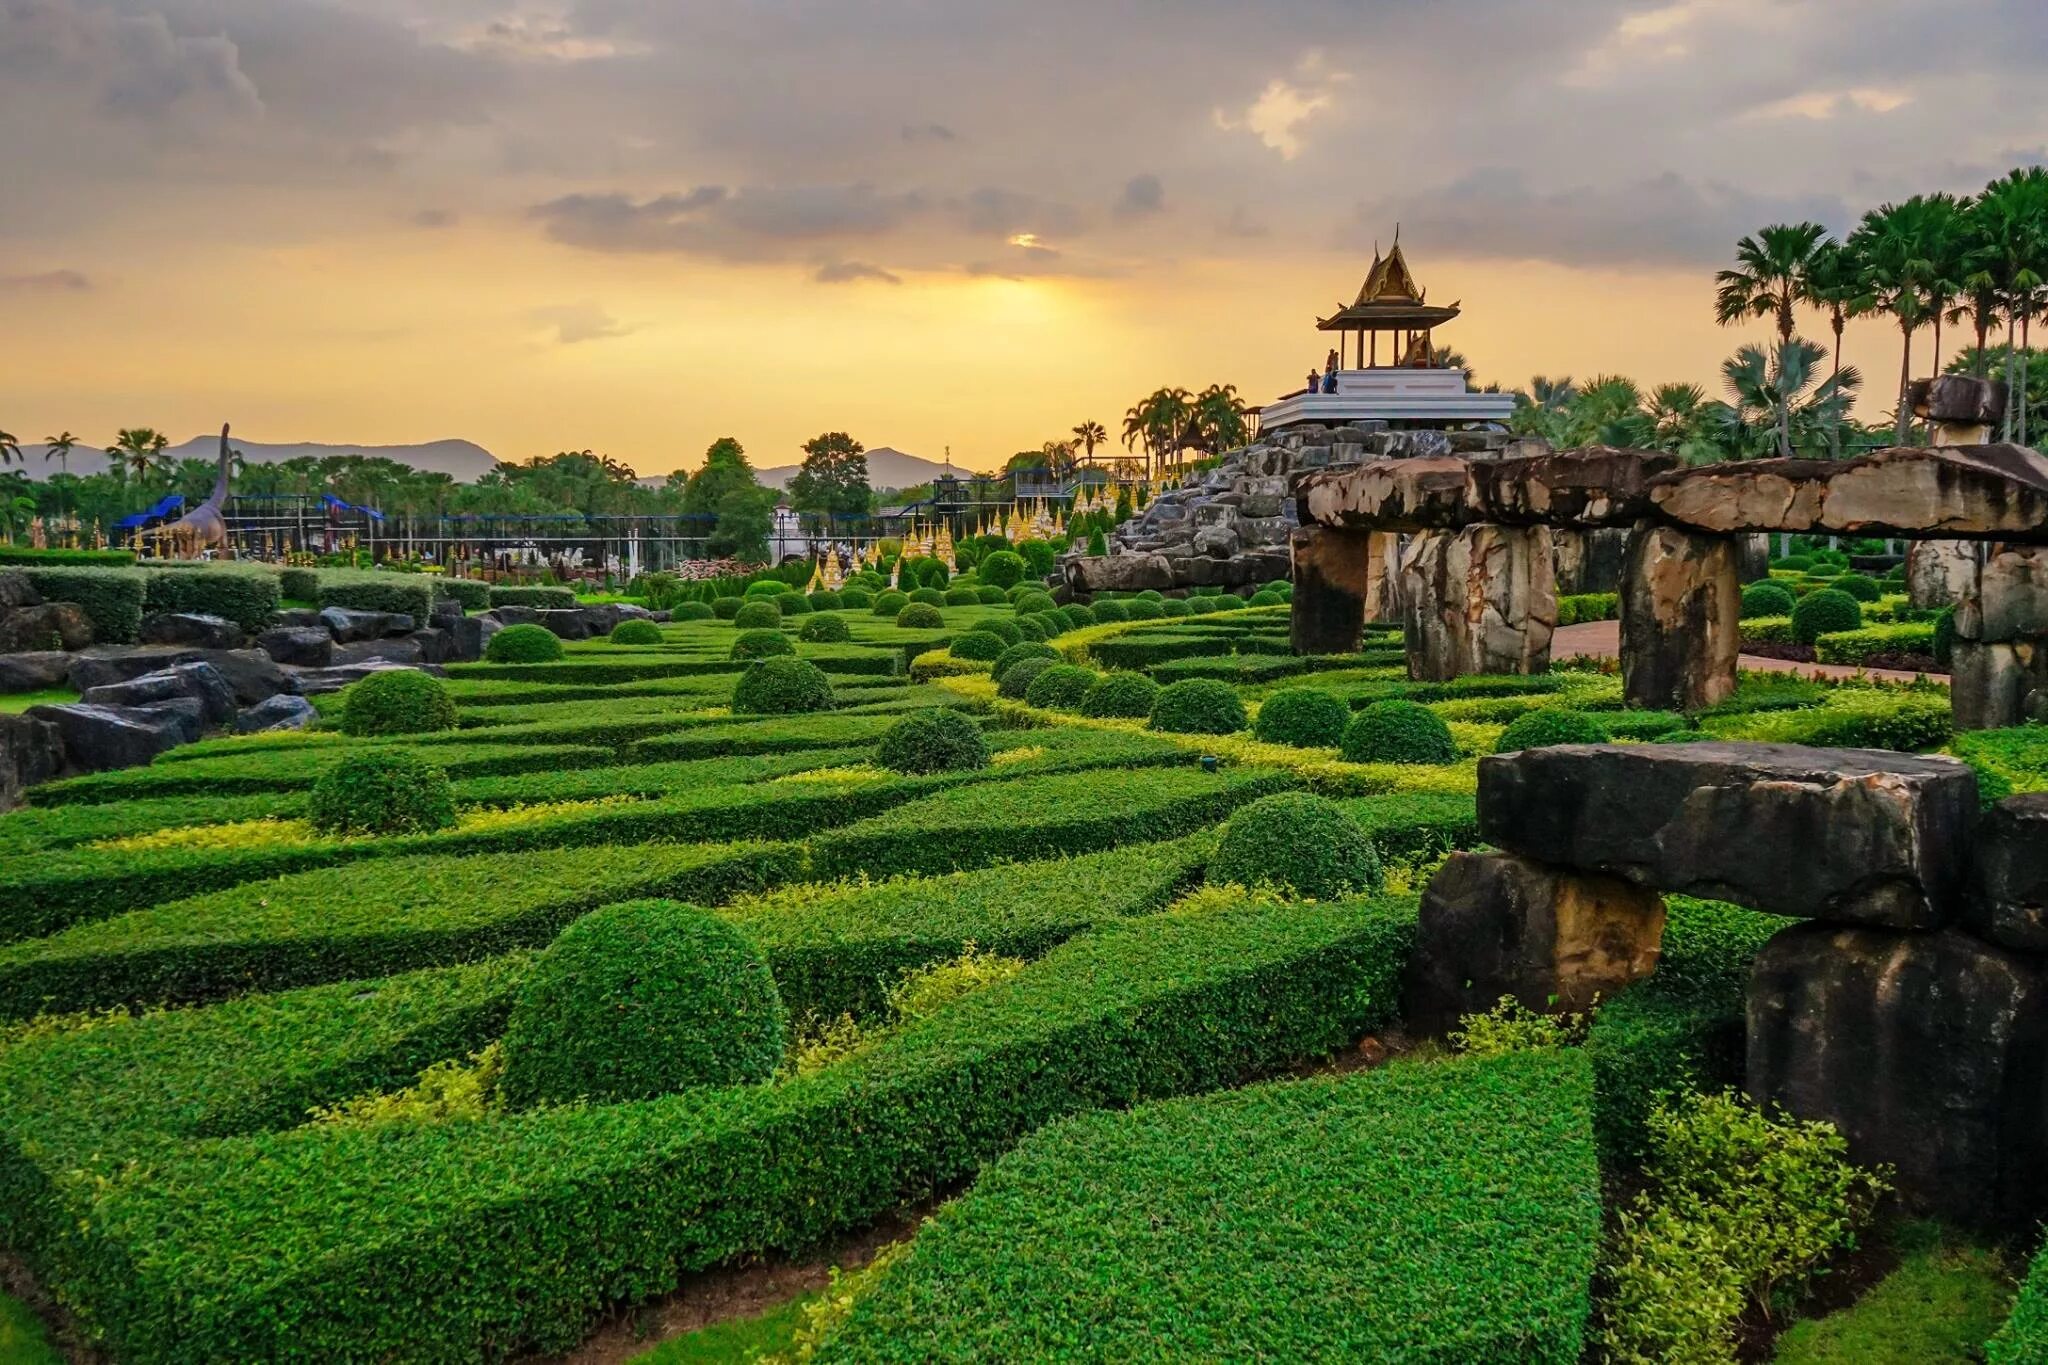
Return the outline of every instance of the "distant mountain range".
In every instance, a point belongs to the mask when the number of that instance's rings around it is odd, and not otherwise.
[[[924,484],[949,471],[949,466],[887,447],[877,447],[866,450],[870,486],[876,488],[900,489]],[[784,490],[801,466],[793,464],[757,469],[756,474],[760,484]],[[963,476],[973,472],[960,465],[952,465],[949,472]]]

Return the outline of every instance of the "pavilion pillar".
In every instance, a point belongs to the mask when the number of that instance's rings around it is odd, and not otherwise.
[[[1714,705],[1734,693],[1740,638],[1740,555],[1736,537],[1695,533],[1670,527],[1641,524],[1630,534],[1620,586],[1620,656],[1625,702],[1648,709],[1693,712]]]
[[[1414,537],[1402,557],[1397,586],[1408,673],[1415,681],[1444,681],[1470,674],[1533,674],[1547,670],[1557,611],[1552,544],[1547,528],[1478,524],[1453,532],[1433,532]]]
[[[1296,528],[1291,535],[1292,581],[1290,644],[1297,655],[1354,653],[1359,651],[1371,588],[1372,534],[1314,525]]]

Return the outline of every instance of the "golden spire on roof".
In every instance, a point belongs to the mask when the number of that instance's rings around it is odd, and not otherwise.
[[[1384,258],[1380,255],[1376,243],[1374,261],[1354,303],[1353,307],[1379,302],[1390,302],[1419,304],[1425,301],[1426,291],[1418,287],[1404,257],[1399,240],[1399,228],[1397,223],[1392,249]]]

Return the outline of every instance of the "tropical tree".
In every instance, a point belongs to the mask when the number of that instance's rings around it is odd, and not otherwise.
[[[0,493],[0,538],[9,541],[15,540],[37,513],[37,504],[32,497],[10,492]]]
[[[739,441],[726,436],[711,443],[702,465],[689,477],[682,494],[682,514],[700,521],[704,528],[703,550],[708,557],[734,557],[756,563],[766,559],[776,497],[774,490],[761,487]]]
[[[1213,456],[1243,446],[1249,437],[1248,408],[1238,395],[1233,384],[1211,385],[1193,399],[1184,444]]]
[[[0,429],[0,467],[21,459],[22,453],[17,439],[10,433]]]
[[[1509,420],[1510,429],[1518,434],[1543,437],[1557,444],[1562,443],[1563,429],[1578,392],[1570,376],[1554,378],[1538,375],[1533,377],[1527,391],[1515,390],[1517,405]]]
[[[1651,444],[1656,448],[1676,451],[1697,436],[1709,403],[1705,390],[1695,383],[1674,382],[1657,385],[1644,402],[1645,414],[1650,424]]]
[[[1894,442],[1903,445],[1908,441],[1911,413],[1905,395],[1911,379],[1912,334],[1934,311],[1935,255],[1943,249],[1939,238],[1947,223],[1948,209],[1932,204],[1927,196],[1917,195],[1896,204],[1887,203],[1866,213],[1848,241],[1863,263],[1863,278],[1872,311],[1890,315],[1898,324],[1902,338],[1902,357],[1894,420]]]
[[[844,432],[826,432],[803,443],[804,459],[787,487],[794,509],[822,516],[829,534],[833,533],[838,518],[867,516],[873,504],[864,445]]]
[[[1724,383],[1732,400],[1730,421],[1739,426],[1741,442],[1753,452],[1760,446],[1788,458],[1808,434],[1829,432],[1837,424],[1862,380],[1855,366],[1843,366],[1823,380],[1819,371],[1829,352],[1819,344],[1796,337],[1768,349],[1754,344],[1742,346],[1722,367]]]
[[[1071,432],[1075,444],[1081,449],[1085,460],[1092,462],[1096,448],[1108,441],[1108,433],[1101,423],[1090,419],[1077,424]]]
[[[1997,295],[2006,324],[2005,353],[2008,390],[2015,394],[2025,392],[2030,321],[2040,310],[2048,283],[2048,169],[2036,166],[2015,171],[1989,184],[1977,198],[1972,213],[1973,234],[1978,245],[1978,263]],[[2023,443],[2027,440],[2026,403],[2008,403],[2005,436]]]
[[[144,482],[161,467],[163,453],[169,445],[168,438],[150,427],[118,430],[115,444],[105,449],[114,468],[139,482]]]
[[[1162,466],[1182,448],[1192,416],[1192,396],[1182,388],[1160,388],[1126,411],[1121,439],[1126,448],[1137,449],[1141,444],[1145,452],[1147,479],[1152,476],[1155,464]]]
[[[78,438],[65,429],[60,434],[45,438],[45,461],[56,460],[60,466],[60,471],[68,473],[68,456],[78,443]]]
[[[1795,326],[1794,305],[1805,296],[1807,278],[1816,254],[1827,235],[1825,227],[1808,221],[1792,225],[1775,224],[1737,242],[1736,267],[1717,272],[1716,319],[1725,326],[1751,318],[1772,317],[1781,342],[1791,340]]]
[[[1933,362],[1937,370],[1942,365],[1941,330],[1943,320],[1957,296],[1966,292],[1970,265],[1971,201],[1945,192],[1926,195],[1927,211],[1925,227],[1928,265],[1927,289],[1934,353]]]

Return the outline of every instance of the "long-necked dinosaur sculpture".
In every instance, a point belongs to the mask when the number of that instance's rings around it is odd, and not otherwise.
[[[221,431],[217,478],[209,497],[175,521],[145,533],[145,537],[154,541],[158,553],[166,557],[193,558],[208,549],[224,549],[228,543],[225,506],[229,492],[232,454],[229,445],[229,424],[224,424]]]

